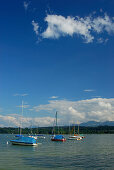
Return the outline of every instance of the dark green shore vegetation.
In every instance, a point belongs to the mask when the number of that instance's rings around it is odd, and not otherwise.
[[[92,127],[88,127],[80,126],[79,132],[81,133],[79,134],[114,134],[114,126],[102,126]],[[32,134],[30,133],[35,134],[52,134],[53,128],[54,127],[40,127],[36,128],[23,128],[22,130],[22,134]],[[73,127],[70,127],[70,130],[68,126],[60,126],[58,129],[57,126],[54,130],[56,134],[71,134],[69,133],[73,134]],[[0,134],[19,134],[19,128],[9,127],[0,127]],[[75,127],[76,131],[76,133],[78,133],[77,131],[78,127]]]

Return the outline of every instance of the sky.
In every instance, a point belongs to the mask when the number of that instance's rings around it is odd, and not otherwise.
[[[97,0],[93,1],[89,0],[82,0],[78,1],[72,0],[64,0],[60,1],[56,0],[9,0],[11,1],[1,0],[0,5],[0,86],[0,127],[9,126],[24,126],[53,126],[56,110],[58,113],[58,125],[65,125],[90,121],[114,121],[114,66],[114,0]]]

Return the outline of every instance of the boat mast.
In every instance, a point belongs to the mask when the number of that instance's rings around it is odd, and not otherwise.
[[[57,126],[57,110],[56,112],[56,128]]]
[[[20,136],[22,132],[22,119],[21,117],[21,121],[20,132]],[[23,99],[22,102],[22,107],[21,105],[22,109],[22,117],[23,115]]]
[[[70,133],[70,121],[69,123],[69,135]]]
[[[59,133],[59,128],[57,120],[57,110],[56,112],[56,126],[58,130],[58,135]]]
[[[75,135],[75,123],[74,125],[74,137]]]
[[[78,135],[79,133],[79,122],[77,122],[78,126]]]

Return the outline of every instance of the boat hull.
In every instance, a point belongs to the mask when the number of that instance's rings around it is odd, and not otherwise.
[[[36,140],[34,138],[28,137],[21,137],[15,140],[11,140],[10,142],[14,145],[18,145],[31,146],[36,146],[37,144]]]
[[[51,139],[51,141],[59,141],[63,142],[67,140],[65,139]]]
[[[82,140],[82,137],[80,136],[71,136],[67,139],[72,140]]]
[[[27,143],[21,142],[9,141],[13,144],[11,145],[15,145],[28,146],[36,146],[38,144],[36,143]]]

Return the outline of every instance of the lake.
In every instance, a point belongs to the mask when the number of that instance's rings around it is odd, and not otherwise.
[[[85,169],[110,169],[108,170],[114,169],[114,134],[90,134],[88,135],[86,134],[84,139],[80,141],[74,141],[68,140],[65,142],[52,142],[49,135],[44,135],[47,137],[44,139],[38,139],[39,144],[35,147],[31,146],[25,146],[11,145],[10,140],[15,138],[14,135],[2,134],[0,134],[0,170],[23,170],[27,169],[28,170],[48,170],[52,169],[59,170],[71,170],[80,169],[78,170]],[[68,135],[63,135],[67,138],[68,138]],[[7,143],[8,140],[8,145]]]

